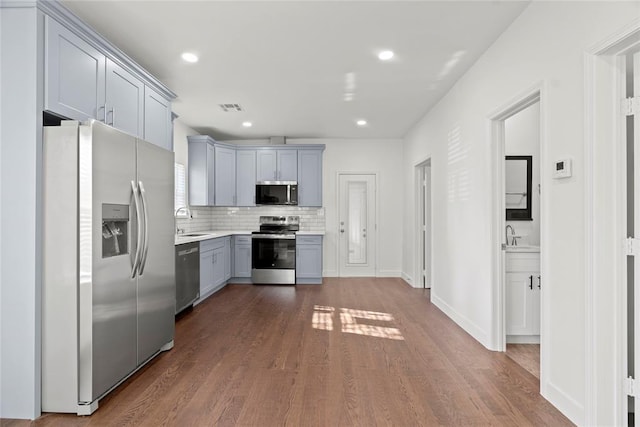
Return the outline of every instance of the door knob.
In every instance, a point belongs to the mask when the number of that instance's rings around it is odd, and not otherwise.
[[[343,233],[346,231],[344,229],[340,229],[340,232]]]

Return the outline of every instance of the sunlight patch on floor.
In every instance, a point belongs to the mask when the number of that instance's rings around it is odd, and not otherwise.
[[[394,320],[393,316],[388,313],[360,310],[345,308],[340,308],[340,314],[341,332],[346,333],[396,340],[405,340],[401,333],[397,328],[374,325],[358,322],[358,319],[382,322],[390,322]],[[316,329],[329,331],[333,331],[333,325],[335,308],[333,307],[315,305],[312,320],[312,327]]]

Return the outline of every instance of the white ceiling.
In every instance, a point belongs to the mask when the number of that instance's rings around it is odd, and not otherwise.
[[[178,94],[172,108],[186,125],[220,140],[264,138],[270,136],[338,138],[401,138],[447,91],[523,10],[529,2],[510,1],[74,1],[64,0],[66,6]],[[222,103],[240,103],[245,111],[240,113],[225,113],[218,107]],[[196,52],[201,60],[195,64],[188,64],[179,59],[183,51]],[[382,49],[392,49],[396,55],[390,62],[380,62],[376,55]],[[363,128],[355,126],[355,119],[365,118],[369,124]],[[353,101],[344,101],[345,92],[354,92]],[[253,128],[242,128],[241,123],[246,120],[253,122]]]

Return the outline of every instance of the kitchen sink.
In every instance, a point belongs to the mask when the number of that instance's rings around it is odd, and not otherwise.
[[[195,237],[208,235],[210,233],[184,233],[186,234],[177,235],[180,237]]]

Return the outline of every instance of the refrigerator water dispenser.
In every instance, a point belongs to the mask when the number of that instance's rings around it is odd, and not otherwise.
[[[129,252],[128,244],[129,218],[129,205],[111,204],[102,204],[102,258],[106,258],[130,253]]]

